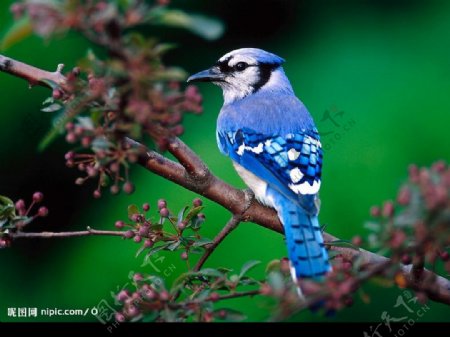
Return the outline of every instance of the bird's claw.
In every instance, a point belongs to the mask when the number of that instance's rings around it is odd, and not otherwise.
[[[243,190],[245,198],[245,205],[244,212],[248,210],[252,203],[255,198],[255,194],[254,193],[250,188],[247,188]]]

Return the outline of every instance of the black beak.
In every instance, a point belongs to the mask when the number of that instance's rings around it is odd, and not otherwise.
[[[202,71],[191,76],[187,79],[187,82],[216,82],[223,81],[224,77],[217,67],[212,67],[212,68]]]

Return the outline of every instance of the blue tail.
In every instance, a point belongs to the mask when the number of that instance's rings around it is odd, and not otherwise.
[[[284,226],[289,258],[294,269],[297,278],[302,278],[306,277],[313,278],[319,278],[331,270],[320,227],[317,215],[308,215],[302,208],[291,201],[285,201],[278,211],[280,219]]]

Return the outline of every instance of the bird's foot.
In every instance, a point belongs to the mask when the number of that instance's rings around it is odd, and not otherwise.
[[[255,198],[255,195],[253,191],[249,188],[243,190],[245,197],[245,202],[244,209],[243,213],[245,213],[250,207],[252,203]]]

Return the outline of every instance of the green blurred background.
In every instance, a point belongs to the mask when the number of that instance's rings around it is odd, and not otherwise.
[[[206,68],[225,52],[242,47],[260,47],[286,58],[285,70],[296,92],[312,113],[322,134],[325,150],[324,173],[321,194],[322,205],[321,222],[327,225],[327,231],[344,239],[366,234],[363,224],[369,217],[369,206],[394,197],[410,163],[428,165],[439,159],[449,160],[450,84],[450,1],[294,1],[261,0],[257,1],[180,1],[172,1],[172,6],[219,17],[226,23],[226,33],[220,40],[208,42],[186,32],[175,29],[154,29],[147,32],[166,42],[176,42],[180,47],[166,56],[166,63],[181,66],[191,73]],[[50,93],[44,88],[29,89],[22,80],[0,73],[0,193],[14,199],[29,198],[36,189],[44,192],[51,215],[32,224],[28,230],[70,231],[84,229],[87,225],[102,229],[112,229],[116,220],[126,218],[127,204],[149,202],[153,207],[159,198],[166,197],[172,210],[177,210],[191,202],[195,195],[138,167],[133,168],[133,180],[138,188],[133,195],[106,196],[97,201],[90,196],[94,186],[83,188],[74,185],[75,170],[65,168],[63,154],[70,147],[61,139],[43,153],[37,153],[36,148],[51,123],[52,115],[40,111],[41,103]],[[135,258],[137,244],[112,237],[87,237],[67,239],[16,241],[10,249],[0,251],[0,321],[96,321],[96,317],[46,317],[22,319],[7,317],[7,308],[34,307],[38,308],[87,309],[104,300],[113,305],[111,294],[127,284],[129,271],[155,272],[150,265],[141,270],[142,257]],[[266,262],[286,255],[282,236],[253,224],[245,223],[232,233],[208,261],[207,265],[239,268],[246,260],[255,259],[263,262],[253,273],[261,276]],[[204,115],[186,117],[184,140],[202,157],[214,173],[235,186],[244,187],[228,160],[218,152],[215,142],[215,121],[222,102],[220,89],[202,84],[199,88],[204,96]],[[46,69],[53,69],[63,61],[70,68],[84,55],[88,44],[79,35],[69,34],[50,42],[31,37],[8,50],[7,55]],[[368,284],[363,289],[370,298],[370,304],[364,304],[356,293],[354,306],[330,318],[305,312],[293,317],[292,321],[377,321],[385,310],[393,317],[405,316],[405,311],[394,307],[401,290]],[[269,302],[256,298],[227,301],[224,305],[245,311],[250,322],[267,319]],[[213,237],[229,218],[228,212],[219,206],[205,200],[207,220],[203,228],[206,237]],[[177,254],[165,254],[156,264],[169,283],[187,268]],[[450,321],[449,307],[429,302],[430,309],[420,321]],[[0,3],[0,33],[5,32],[13,21],[8,8],[13,1],[7,0]]]

